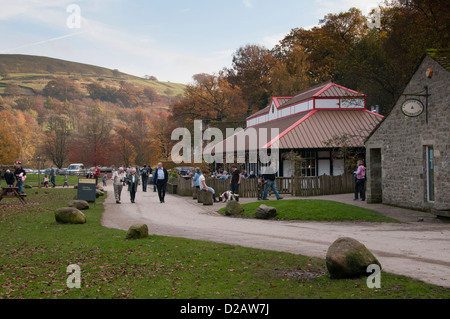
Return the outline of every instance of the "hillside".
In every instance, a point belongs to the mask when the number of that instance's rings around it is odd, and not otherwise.
[[[158,102],[150,106],[166,107],[176,97],[182,96],[184,91],[185,85],[183,84],[150,80],[123,73],[118,70],[113,70],[101,67],[80,63],[40,56],[0,54],[0,71],[3,70],[0,74],[0,95],[5,95],[5,89],[7,85],[16,85],[20,87],[19,95],[24,96],[30,96],[42,94],[42,91],[48,82],[58,77],[67,78],[72,82],[77,84],[84,96],[89,96],[86,87],[88,84],[96,82],[103,86],[108,86],[118,88],[124,83],[131,84],[138,90],[142,92],[145,88],[153,88],[158,92],[162,99]],[[6,69],[6,77],[2,76]]]

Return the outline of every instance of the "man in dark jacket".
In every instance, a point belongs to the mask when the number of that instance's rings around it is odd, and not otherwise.
[[[162,163],[158,163],[158,168],[155,170],[154,181],[156,185],[158,190],[158,195],[160,200],[160,204],[165,202],[165,198],[166,188],[168,180],[168,173],[166,169],[162,166]]]
[[[26,178],[26,173],[24,170],[20,161],[16,161],[16,169],[14,173],[15,178],[16,177],[17,182],[17,186],[19,189],[18,191],[21,195],[23,192],[23,188],[24,182]]]
[[[15,179],[15,177],[13,173],[8,169],[7,169],[4,175],[5,180],[8,187],[14,187]]]

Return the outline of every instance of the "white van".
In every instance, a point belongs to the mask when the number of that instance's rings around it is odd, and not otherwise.
[[[85,173],[85,169],[84,164],[77,163],[75,164],[70,164],[67,169],[67,174],[70,175],[84,175]]]

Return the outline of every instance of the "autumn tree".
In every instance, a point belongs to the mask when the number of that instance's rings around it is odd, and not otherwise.
[[[144,96],[146,96],[150,102],[151,105],[160,101],[161,99],[161,98],[158,92],[153,88],[148,87],[143,90]]]
[[[80,114],[80,117],[77,134],[69,147],[71,161],[81,162],[87,165],[106,165],[110,164],[110,141],[112,134],[112,122],[110,113],[106,110],[104,106],[96,102],[91,102],[86,107],[86,114]]]
[[[185,121],[198,119],[222,121],[227,119],[231,120],[242,119],[246,114],[247,108],[240,89],[237,87],[232,87],[226,78],[220,76],[205,74],[198,74],[193,76],[194,83],[187,86],[185,90],[186,99],[174,104],[172,110],[174,120],[180,124]]]
[[[62,168],[67,162],[69,154],[68,150],[69,148],[71,136],[70,137],[71,129],[70,118],[64,114],[50,114],[47,124],[47,129],[43,143],[43,152],[48,159],[50,159],[58,168]]]
[[[120,87],[116,94],[117,99],[122,106],[127,108],[131,108],[136,107],[140,103],[139,92],[132,84],[125,83],[120,86]]]
[[[232,60],[232,68],[223,70],[224,75],[232,87],[238,88],[242,91],[242,95],[246,102],[248,108],[254,107],[261,109],[267,106],[271,95],[270,84],[271,86],[270,70],[276,65],[276,60],[272,53],[265,47],[258,45],[247,45],[238,49],[234,54]]]
[[[77,85],[68,79],[64,77],[57,77],[56,79],[49,81],[43,90],[43,94],[48,97],[52,97],[61,100],[72,100],[80,97],[81,93]]]
[[[13,137],[11,133],[11,127],[7,120],[6,112],[1,112],[0,119],[0,165],[10,165],[19,158],[21,151],[20,145],[17,144]]]
[[[0,76],[4,79],[9,77],[10,73],[6,65],[2,63],[0,63]]]

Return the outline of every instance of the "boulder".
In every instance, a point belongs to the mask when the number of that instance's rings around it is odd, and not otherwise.
[[[227,216],[231,216],[240,215],[243,211],[244,213],[244,209],[243,207],[239,202],[232,200],[233,201],[228,201],[225,210],[225,215]]]
[[[260,206],[255,213],[255,217],[258,219],[271,219],[276,217],[277,213],[277,211],[275,207],[270,207],[263,204],[264,205],[260,205]]]
[[[79,210],[73,207],[66,207],[58,209],[55,213],[55,218],[58,223],[69,224],[85,224],[87,221],[86,216]]]
[[[372,264],[378,264],[381,268],[381,265],[371,252],[361,243],[354,239],[345,237],[336,240],[328,249],[326,257],[326,265],[332,279],[355,278],[368,275],[367,271],[367,267]]]
[[[128,239],[139,239],[148,237],[148,228],[146,224],[136,224],[129,227],[126,237]]]
[[[69,207],[73,207],[78,209],[79,210],[88,210],[89,208],[89,203],[87,201],[83,200],[73,200],[69,202]]]
[[[102,196],[104,196],[104,192],[98,189],[96,189],[96,198],[98,198]]]

